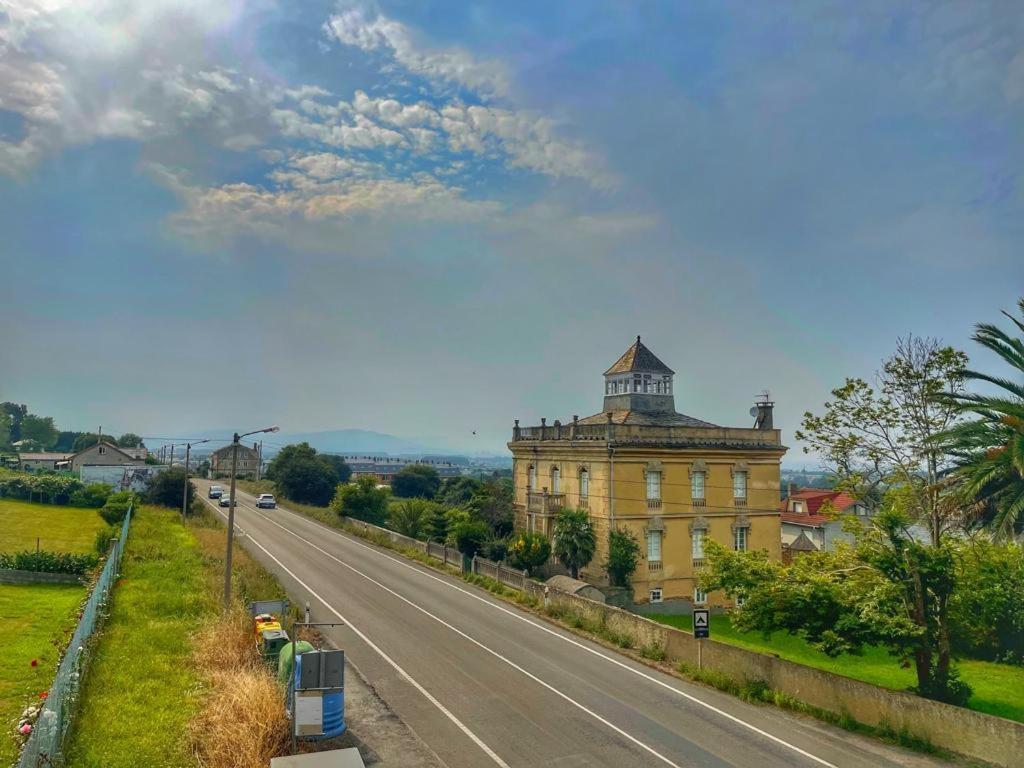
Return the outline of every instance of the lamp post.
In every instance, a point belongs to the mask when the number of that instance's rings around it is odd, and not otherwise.
[[[190,452],[193,442],[186,443],[185,464],[185,475],[183,492],[182,511],[182,521],[184,521],[187,513],[188,492],[189,482],[189,470]],[[194,441],[194,444],[200,444],[210,442],[209,439]]]
[[[240,439],[254,434],[275,432],[279,431],[278,425],[242,434],[234,433],[232,443],[232,461],[229,506],[227,529],[227,540],[225,566],[224,595],[224,606],[226,610],[230,607],[231,593],[231,579],[234,515],[236,501],[236,478],[238,450]]]

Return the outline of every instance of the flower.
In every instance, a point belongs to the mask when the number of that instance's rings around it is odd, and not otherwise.
[[[29,723],[25,723],[20,726],[19,731],[22,735],[27,735],[31,733],[32,729],[32,725]]]
[[[39,698],[44,701],[48,696],[48,691],[44,691],[39,694]]]
[[[36,659],[32,659],[30,663],[30,667],[36,668],[38,665],[38,660]]]

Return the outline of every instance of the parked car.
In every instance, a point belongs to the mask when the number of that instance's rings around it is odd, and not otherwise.
[[[268,493],[260,494],[256,501],[256,506],[259,508],[276,508],[276,501],[273,495]]]
[[[217,499],[221,498],[224,492],[222,487],[218,485],[211,485],[208,492],[208,498],[213,499]]]
[[[219,498],[219,507],[229,507],[231,504],[231,497],[223,493]]]

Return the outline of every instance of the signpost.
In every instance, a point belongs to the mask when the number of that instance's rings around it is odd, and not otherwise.
[[[693,633],[694,637],[697,641],[698,657],[698,669],[702,669],[702,656],[703,640],[710,638],[710,614],[709,609],[703,608],[695,608],[693,611]]]

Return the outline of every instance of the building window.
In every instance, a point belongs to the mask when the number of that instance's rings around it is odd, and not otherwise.
[[[743,471],[737,471],[733,473],[733,491],[734,499],[741,499],[745,500],[747,497],[747,472]]]
[[[661,500],[661,472],[657,471],[646,471],[647,497],[648,500]]]
[[[105,448],[101,445],[100,447],[99,445],[98,453],[102,454],[105,453]]]
[[[701,529],[696,529],[692,531],[692,558],[695,560],[702,560],[704,557],[704,543],[705,531]]]
[[[694,603],[698,605],[703,605],[707,603],[707,596],[706,592],[699,587],[695,587],[694,592]]]
[[[560,472],[558,467],[552,467],[551,472],[552,493],[560,493]]]
[[[737,552],[747,552],[748,528],[744,527],[738,527],[734,529],[734,547]]]
[[[793,509],[792,510],[794,513],[801,514],[803,513],[802,503],[799,501],[793,501],[792,504]]]
[[[589,472],[585,469],[581,469],[579,476],[579,493],[581,501],[586,500],[589,496]]]
[[[532,491],[536,490],[536,466],[530,465],[528,469],[528,489]]]
[[[703,500],[705,497],[705,473],[702,471],[695,471],[691,473],[691,497],[695,500]]]
[[[650,590],[649,595],[649,601],[652,603],[661,603],[663,600],[663,594],[661,588],[655,588]]]
[[[662,531],[658,530],[652,530],[647,532],[647,560],[650,562],[661,562],[662,556]]]

